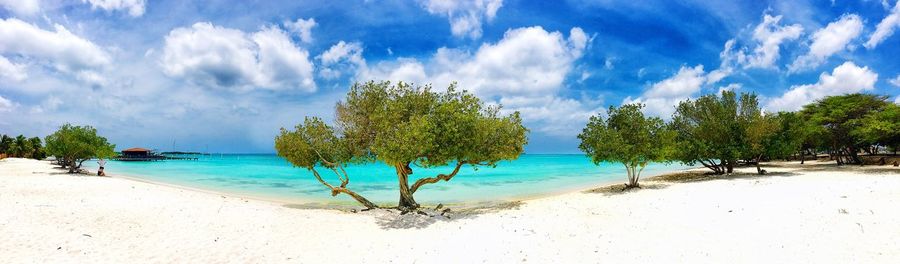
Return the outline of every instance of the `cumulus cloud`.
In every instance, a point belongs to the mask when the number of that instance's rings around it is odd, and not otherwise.
[[[313,39],[311,32],[312,28],[316,26],[317,22],[313,18],[305,19],[299,18],[293,22],[285,22],[284,24],[285,28],[298,37],[302,42],[307,43],[311,43]]]
[[[723,57],[723,63],[741,65],[745,68],[774,68],[776,63],[780,56],[780,47],[784,42],[798,39],[803,31],[803,27],[799,24],[787,25],[781,25],[780,22],[783,16],[772,16],[768,14],[764,14],[763,21],[755,27],[752,37],[757,45],[751,52],[744,48],[736,49],[733,39],[726,43],[726,47],[721,56]]]
[[[468,37],[472,39],[477,39],[481,37],[482,33],[482,25],[484,20],[490,21],[495,17],[498,10],[502,5],[503,0],[423,0],[422,5],[429,13],[441,15],[446,17],[450,20],[452,34],[457,37]]]
[[[96,74],[96,70],[108,66],[112,60],[109,54],[97,45],[70,32],[61,25],[54,25],[55,31],[48,31],[15,18],[0,19],[0,54],[11,54],[46,63],[60,71],[77,75]],[[21,66],[10,63],[5,68],[24,70]],[[9,60],[5,59],[0,64],[5,64]],[[19,77],[25,76],[21,74],[13,74]]]
[[[6,57],[0,56],[0,79],[7,80],[15,81],[16,82],[21,81],[27,78],[27,74],[24,65],[21,65],[10,62]]]
[[[456,81],[460,88],[470,91],[490,102],[502,104],[507,111],[521,111],[526,122],[534,122],[541,132],[574,135],[579,130],[570,127],[559,120],[571,120],[576,125],[584,123],[583,117],[588,116],[595,111],[594,104],[588,101],[562,98],[557,95],[562,88],[566,77],[572,72],[574,63],[581,57],[590,40],[582,29],[576,28],[571,29],[568,38],[559,32],[549,32],[540,27],[528,27],[508,30],[500,41],[493,43],[485,43],[473,52],[449,48],[439,48],[432,57],[423,62],[413,58],[402,58],[391,61],[382,61],[361,70],[356,78],[362,80],[386,80],[433,84],[435,88],[447,87],[450,83]]]
[[[0,0],[0,6],[4,7],[5,9],[9,10],[18,15],[25,16],[30,16],[35,14],[40,11],[40,0]]]
[[[108,11],[127,11],[130,16],[134,17],[138,17],[142,16],[145,12],[146,0],[82,0],[83,3],[90,3],[93,9],[99,8]]]
[[[898,1],[891,10],[889,15],[879,22],[874,33],[873,32],[868,41],[863,45],[870,50],[874,48],[886,39],[892,35],[897,27],[900,27],[900,1]]]
[[[800,109],[804,105],[827,96],[855,93],[869,90],[873,90],[879,74],[872,71],[867,67],[859,67],[855,63],[848,61],[837,67],[830,74],[826,72],[821,74],[817,83],[813,84],[799,85],[793,85],[783,96],[771,99],[766,105],[766,109],[772,111],[787,110],[791,111]]]
[[[670,77],[654,84],[638,98],[627,97],[623,102],[624,104],[633,103],[642,103],[646,105],[644,111],[648,114],[663,117],[669,117],[674,113],[676,105],[681,101],[689,98],[700,91],[703,85],[708,81],[702,65],[698,65],[693,67],[682,66],[677,73]]]
[[[811,38],[812,42],[808,53],[799,57],[789,66],[789,70],[793,72],[802,70],[815,68],[825,62],[827,58],[838,52],[844,50],[851,41],[859,36],[863,29],[863,23],[861,18],[855,14],[845,14],[838,20],[830,23],[825,27],[815,32]]]
[[[568,39],[559,32],[548,32],[540,27],[530,27],[509,30],[504,34],[504,38],[495,44],[485,43],[473,54],[463,50],[447,48],[439,48],[427,66],[415,59],[401,59],[396,62],[380,63],[362,74],[362,79],[380,79],[397,80],[389,76],[404,76],[412,78],[405,81],[417,81],[415,77],[425,77],[437,86],[444,86],[455,80],[462,87],[483,96],[533,94],[545,94],[557,91],[572,68],[573,62],[581,57],[589,39],[580,28],[572,28]]]
[[[322,67],[319,71],[320,76],[327,79],[332,79],[340,77],[343,72],[353,72],[366,67],[365,59],[362,57],[363,49],[362,44],[358,42],[353,42],[349,43],[342,41],[334,45],[326,51],[316,57],[319,60]]]
[[[188,28],[183,27],[174,29],[165,37],[165,43],[160,63],[167,75],[181,78],[210,87],[233,88],[244,91],[256,88],[276,90],[289,90],[294,89],[310,92],[315,91],[316,85],[313,79],[313,64],[309,60],[309,53],[293,43],[286,32],[276,27],[265,27],[256,32],[246,33],[240,30],[216,26],[208,22],[199,22]]]

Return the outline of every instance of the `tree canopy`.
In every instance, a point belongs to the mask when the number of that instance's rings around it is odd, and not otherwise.
[[[116,155],[115,149],[115,145],[108,143],[106,138],[98,135],[96,129],[90,126],[76,126],[69,124],[65,124],[52,134],[45,137],[46,146],[45,148],[47,153],[56,157],[56,158],[63,167],[68,167],[70,173],[78,172],[83,162],[95,158],[109,158]]]
[[[674,158],[685,164],[692,165],[699,163],[710,169],[716,174],[731,173],[738,160],[748,156],[748,128],[760,112],[756,95],[742,93],[739,99],[733,91],[723,91],[721,97],[714,94],[705,95],[695,100],[687,100],[680,102],[672,119],[671,126],[676,132],[677,151]]]
[[[405,210],[412,210],[420,207],[412,195],[422,186],[452,179],[463,166],[495,166],[499,161],[515,159],[524,151],[527,130],[517,112],[503,115],[499,106],[488,106],[471,93],[458,90],[455,84],[451,84],[445,91],[436,92],[429,86],[415,86],[401,82],[394,84],[387,82],[355,83],[350,89],[345,100],[337,104],[335,126],[329,126],[320,119],[308,117],[293,130],[282,129],[281,133],[275,140],[277,153],[296,166],[310,170],[320,182],[331,189],[333,194],[346,193],[368,208],[378,207],[348,189],[349,177],[343,170],[344,164],[381,161],[395,169],[399,187],[400,199],[398,207]],[[410,185],[409,178],[413,173],[412,165],[425,168],[449,165],[452,169],[449,173],[420,177]],[[341,182],[339,187],[327,183],[316,170],[317,166],[333,171]]]
[[[891,105],[884,96],[865,94],[849,94],[838,96],[829,96],[803,107],[801,115],[812,124],[809,128],[809,133],[816,137],[820,138],[820,148],[829,151],[839,164],[849,163],[858,164],[862,162],[858,156],[859,151],[869,145],[867,141],[878,141],[876,134],[882,129],[877,127],[881,123],[868,126],[864,125],[866,117],[870,116],[874,119],[883,118],[878,113]],[[883,126],[888,128],[893,126]]]
[[[662,119],[655,117],[645,117],[641,111],[643,104],[627,104],[617,108],[611,105],[607,111],[608,119],[598,115],[592,116],[583,131],[578,137],[581,141],[579,148],[587,154],[596,165],[602,162],[620,162],[626,167],[628,181],[625,188],[632,188],[639,187],[639,179],[641,173],[649,162],[664,162],[670,159],[674,150],[674,132],[668,129]]]

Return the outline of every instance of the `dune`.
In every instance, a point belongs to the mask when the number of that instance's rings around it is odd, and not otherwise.
[[[628,263],[787,263],[800,262],[889,263],[900,260],[900,169],[876,166],[839,168],[825,164],[778,163],[768,168],[772,175],[761,177],[750,174],[755,168],[740,169],[741,173],[728,177],[671,176],[643,182],[644,189],[621,192],[612,187],[576,192],[490,207],[453,211],[449,217],[431,217],[386,210],[355,212],[321,209],[298,209],[276,203],[113,177],[102,177],[64,174],[45,161],[8,158],[0,161],[0,263],[120,262],[276,263],[281,262],[325,263],[461,263],[492,262],[583,263],[587,262]]]

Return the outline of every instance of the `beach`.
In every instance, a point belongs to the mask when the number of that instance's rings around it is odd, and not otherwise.
[[[690,176],[642,181],[644,188],[622,192],[610,187],[451,212],[448,217],[431,217],[386,210],[358,212],[323,209],[303,209],[272,202],[120,178],[65,174],[45,161],[8,158],[0,161],[0,263],[160,263],[183,262],[210,263],[498,263],[521,262],[552,263],[776,263],[892,263],[900,257],[900,169],[886,166],[834,166],[827,162],[779,163],[765,167],[771,175],[754,177],[755,168],[741,168],[737,175],[708,177]]]

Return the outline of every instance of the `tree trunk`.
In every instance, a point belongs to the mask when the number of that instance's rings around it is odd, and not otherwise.
[[[848,149],[849,155],[854,165],[855,164],[864,165],[858,155],[858,150],[855,148],[852,147]]]
[[[727,174],[729,174],[733,173],[734,165],[735,161],[727,161],[729,162],[725,162],[727,171]]]
[[[409,186],[408,179],[408,175],[413,173],[408,164],[400,164],[394,166],[397,173],[399,185],[399,191],[400,195],[399,199],[398,208],[403,211],[411,211],[419,208],[419,204],[415,200]]]
[[[760,155],[756,157],[756,165],[757,173],[760,175],[766,174],[765,173],[761,168],[760,162],[761,158],[761,155]]]
[[[628,184],[627,182],[624,189],[626,190],[634,188],[640,188],[638,181],[638,175],[637,177],[636,167],[633,165],[628,164],[624,164],[626,168],[626,172],[628,179]]]
[[[806,154],[802,148],[800,151],[800,154],[801,164],[804,164],[805,160],[805,154]]]

